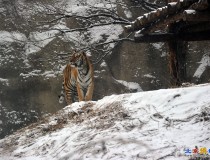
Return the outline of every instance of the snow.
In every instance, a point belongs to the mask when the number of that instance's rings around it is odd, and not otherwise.
[[[132,18],[132,14],[130,10],[126,9],[125,8],[124,12],[127,18]]]
[[[28,41],[25,46],[25,55],[28,56],[30,54],[38,52],[47,45],[53,40],[57,37],[56,36],[61,32],[58,30],[63,30],[63,31],[67,30],[71,30],[67,27],[66,27],[65,23],[63,23],[62,21],[56,25],[52,26],[48,31],[38,32],[39,31],[33,32],[31,32],[29,36]],[[75,33],[73,32],[71,33],[67,33],[65,34],[71,36]],[[63,41],[65,39],[64,37]]]
[[[170,160],[186,160],[190,158],[184,153],[186,148],[192,149],[196,146],[199,148],[203,147],[210,148],[210,143],[209,139],[210,131],[210,83],[186,88],[169,89],[165,89],[154,91],[141,92],[129,94],[115,95],[108,96],[96,102],[78,102],[66,107],[57,113],[50,116],[44,117],[42,121],[20,130],[12,135],[0,140],[0,149],[1,155],[0,160],[6,159],[15,160],[29,160],[33,159],[40,160],[50,159],[54,160],[61,159],[89,159],[93,160],[104,159],[142,159],[155,160],[159,159]]]
[[[108,41],[114,40],[119,38],[119,35],[123,33],[123,27],[120,25],[109,25],[105,26],[99,26],[92,28],[89,29],[90,37],[91,41],[89,42],[92,44],[97,43],[102,40],[103,40],[103,37],[101,36],[106,36],[107,38],[105,42],[110,42]],[[110,46],[112,49],[111,43]]]
[[[177,4],[177,2],[171,2],[167,4],[171,6],[176,6]]]
[[[50,30],[49,31],[41,32],[31,32],[29,36],[29,40],[25,46],[25,54],[27,55],[38,52],[48,44],[55,38],[55,35],[60,31]]]
[[[199,62],[200,64],[193,76],[193,77],[200,78],[208,66],[210,66],[210,55],[208,54],[204,54],[201,61]]]
[[[151,44],[155,49],[160,50],[161,50],[164,44],[165,43],[158,42],[160,43],[151,43]]]
[[[197,12],[194,10],[185,10],[184,12],[187,14],[195,14]]]
[[[84,16],[88,16],[89,14],[90,9],[105,9],[103,8],[115,10],[116,8],[116,3],[120,3],[118,2],[120,1],[116,2],[116,0],[108,1],[108,2],[105,0],[96,0],[80,1],[74,0],[70,0],[66,2],[66,6],[65,9],[67,13],[78,14],[76,15]]]
[[[156,77],[149,73],[150,74],[146,74],[142,76],[144,77],[151,78],[151,79],[155,79]]]
[[[39,52],[41,50],[53,40],[60,33],[59,30],[72,30],[66,26],[65,21],[60,20],[55,26],[50,27],[47,31],[43,31],[43,28],[47,26],[42,25],[40,28],[42,31],[31,32],[27,38],[25,35],[17,32],[12,32],[0,31],[0,43],[4,43],[18,41],[24,42],[26,43],[24,48],[25,52],[25,61],[26,66],[30,67],[27,61],[28,55]],[[123,31],[123,27],[119,25],[110,25],[106,26],[93,27],[87,32],[90,33],[90,38],[91,40],[89,44],[89,40],[85,41],[87,39],[84,35],[88,33],[74,32],[68,32],[64,34],[64,37],[58,37],[65,41],[69,41],[74,42],[76,47],[79,48],[99,42],[103,41],[105,38],[102,36],[107,36],[106,42],[119,38],[119,36]],[[58,7],[63,8],[64,13],[73,15],[84,16],[89,16],[93,11],[101,8],[104,9],[111,9],[116,12],[117,3],[115,0],[107,2],[108,1],[94,0],[85,1],[85,2],[73,0],[68,0],[64,2],[56,2]],[[32,15],[37,11],[41,11],[46,10],[46,8],[51,6],[45,6],[40,3],[41,4],[37,3],[31,4],[33,10],[29,9],[22,11],[20,14],[25,17],[28,18]],[[18,5],[23,6],[24,4],[21,0]],[[109,44],[109,47],[113,48],[114,46],[113,44]],[[132,14],[128,11],[127,15]]]
[[[107,67],[107,64],[104,60],[100,65],[100,67]]]
[[[117,82],[125,86],[130,90],[136,90],[138,92],[142,91],[142,90],[139,84],[135,82],[128,82],[121,80],[117,80],[115,79]]]
[[[25,35],[21,33],[17,32],[10,32],[4,31],[0,31],[0,44],[5,44],[15,42],[25,42],[27,39]]]
[[[9,80],[8,79],[0,78],[0,83],[2,83],[8,86],[9,86]]]
[[[58,73],[59,72],[61,71],[53,71],[53,70],[42,72],[44,73],[40,73],[43,71],[39,70],[34,70],[28,73],[20,73],[20,76],[24,78],[25,79],[31,77],[36,77],[41,76],[45,78],[43,79],[56,78]]]

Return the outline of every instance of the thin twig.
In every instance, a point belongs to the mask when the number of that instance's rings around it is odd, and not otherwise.
[[[94,45],[97,46],[103,45],[111,43],[116,43],[114,47],[115,47],[120,43],[118,42],[127,41],[134,42],[134,39],[128,38],[132,33],[131,33],[125,38],[118,39],[116,40],[111,40],[110,42],[106,42]],[[98,63],[108,55],[111,51],[110,51],[106,53],[100,58],[100,59],[93,63],[93,64],[97,64]]]

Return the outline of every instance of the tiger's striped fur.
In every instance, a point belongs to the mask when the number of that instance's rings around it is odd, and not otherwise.
[[[93,68],[91,63],[89,59],[84,52],[74,52],[72,56],[70,58],[70,63],[66,65],[66,66],[63,72],[63,88],[65,92],[65,98],[68,105],[74,102],[79,101],[88,101],[92,100],[93,91],[94,87],[93,74]]]

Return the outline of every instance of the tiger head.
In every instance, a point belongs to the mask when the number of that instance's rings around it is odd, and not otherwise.
[[[70,57],[70,63],[71,67],[78,67],[79,68],[83,66],[86,59],[86,54],[83,52],[78,52],[74,51],[72,55]]]

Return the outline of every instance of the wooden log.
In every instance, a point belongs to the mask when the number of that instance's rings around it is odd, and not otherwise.
[[[207,31],[193,32],[177,33],[179,34],[173,33],[159,33],[141,34],[136,34],[134,37],[135,42],[138,43],[150,43],[163,42],[167,42],[172,40],[177,41],[177,40],[186,41],[199,41],[210,40],[210,30]]]

